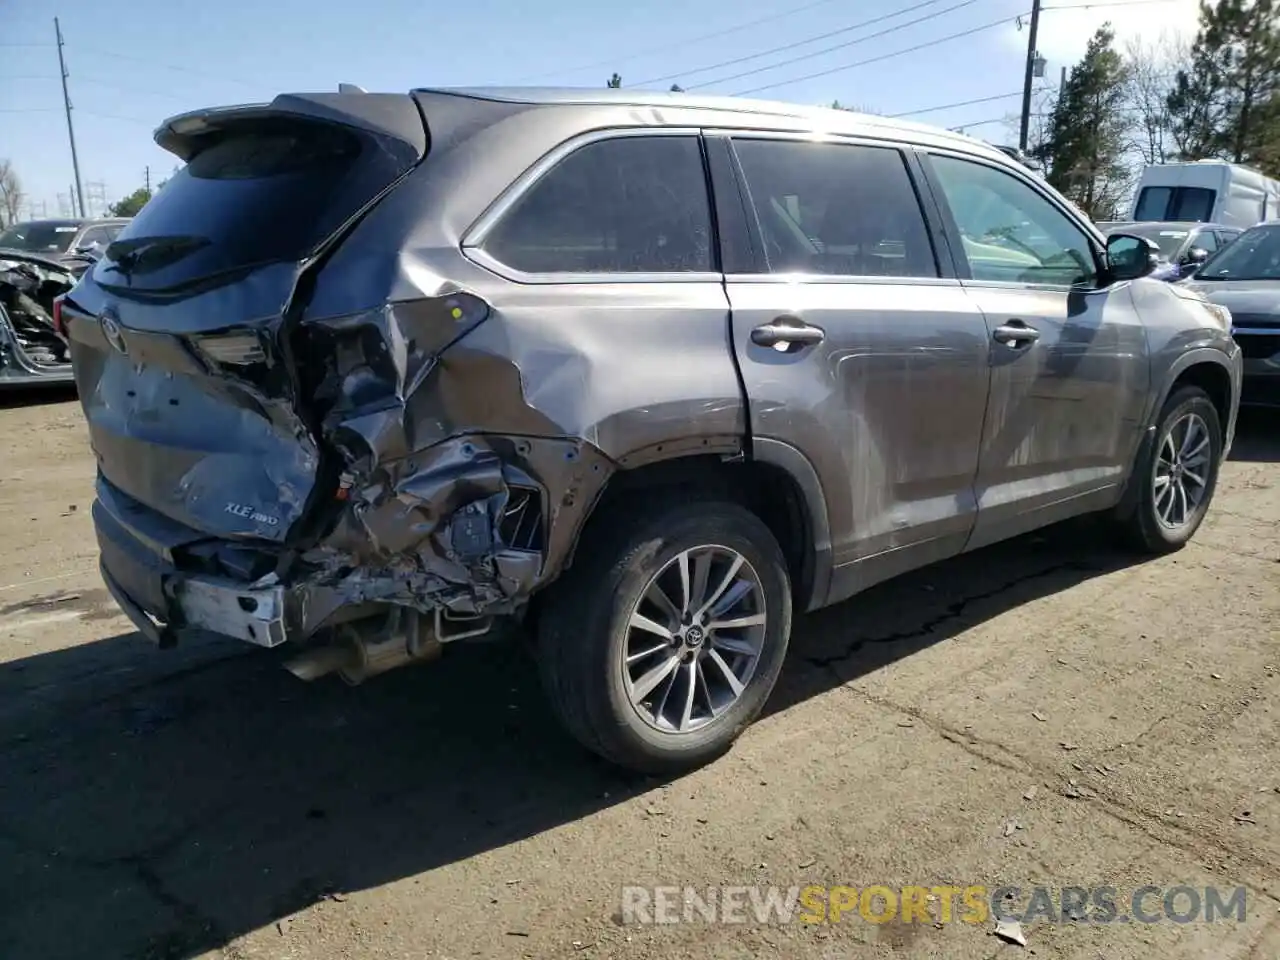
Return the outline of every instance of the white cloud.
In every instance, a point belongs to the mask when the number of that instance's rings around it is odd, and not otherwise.
[[[1044,80],[1056,85],[1062,66],[1070,68],[1083,56],[1090,38],[1105,23],[1110,22],[1116,33],[1116,45],[1121,51],[1130,39],[1139,38],[1147,42],[1158,41],[1162,35],[1193,37],[1198,24],[1199,0],[1164,0],[1160,2],[1140,2],[1136,0],[1104,0],[1098,6],[1074,8],[1083,0],[1046,0],[1039,24],[1037,43],[1040,54],[1048,60]],[[1025,52],[1027,37],[1025,21],[1023,31],[1001,31],[1007,42]],[[1056,6],[1069,7],[1074,9],[1049,9]]]

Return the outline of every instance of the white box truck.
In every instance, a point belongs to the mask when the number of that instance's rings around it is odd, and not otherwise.
[[[1194,161],[1147,165],[1143,170],[1133,204],[1131,217],[1132,221],[1151,221],[1210,222],[1246,228],[1264,220],[1280,217],[1280,182],[1248,167],[1219,160]]]

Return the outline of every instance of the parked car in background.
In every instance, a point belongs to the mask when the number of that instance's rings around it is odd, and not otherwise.
[[[1244,359],[1244,400],[1250,403],[1280,405],[1280,219],[1248,229],[1231,245],[1204,263],[1194,275],[1178,284],[1201,293],[1211,301],[1230,309],[1233,321],[1233,337],[1240,346]]]
[[[56,323],[56,299],[70,290],[75,282],[75,275],[66,264],[52,257],[0,248],[0,388],[73,382],[67,339]]]
[[[1159,264],[1151,276],[1158,279],[1174,280],[1193,271],[1221,248],[1229,244],[1242,233],[1242,229],[1219,224],[1188,222],[1144,222],[1118,221],[1098,223],[1099,228],[1108,235],[1122,233],[1140,236],[1150,240],[1159,248]]]
[[[1219,160],[1200,160],[1148,165],[1143,169],[1132,207],[1131,220],[1153,222],[1187,221],[1222,223],[1243,229],[1280,215],[1280,182],[1248,167]]]
[[[83,258],[98,256],[129,222],[131,218],[108,218],[94,219],[70,218],[32,220],[15,223],[0,233],[0,249],[8,249],[60,259],[65,257],[81,270],[84,266]]]
[[[1143,237],[1100,234],[1081,212],[1004,151],[936,128],[831,109],[634,90],[479,90],[281,95],[270,103],[186,113],[161,125],[156,142],[186,162],[62,303],[98,474],[94,518],[105,584],[142,633],[164,647],[194,630],[298,652],[289,669],[307,679],[335,671],[353,683],[523,620],[553,708],[581,743],[622,766],[654,771],[693,767],[722,753],[763,707],[783,666],[793,615],[842,601],[894,575],[1081,514],[1099,511],[1140,550],[1160,554],[1185,545],[1203,520],[1235,428],[1241,362],[1226,312],[1193,292],[1150,280],[1152,249]]]

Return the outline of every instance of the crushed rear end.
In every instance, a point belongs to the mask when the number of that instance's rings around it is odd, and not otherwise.
[[[397,242],[374,242],[319,295],[316,288],[329,260],[374,208],[387,201],[429,154],[428,125],[412,96],[343,93],[281,96],[270,104],[200,112],[172,119],[157,132],[157,142],[188,162],[81,278],[63,305],[79,389],[99,470],[94,514],[104,580],[122,608],[153,641],[170,646],[187,630],[211,631],[266,647],[336,632],[350,634],[336,658],[311,660],[297,671],[308,675],[337,667],[351,680],[433,652],[441,641],[485,631],[493,616],[515,610],[541,566],[539,486],[487,446],[440,433],[441,415],[420,387],[437,373],[446,350],[489,318],[487,303],[439,277],[419,277],[412,298],[391,297]],[[377,620],[377,631],[353,631],[349,624]]]

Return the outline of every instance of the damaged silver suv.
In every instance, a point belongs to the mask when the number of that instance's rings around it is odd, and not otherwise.
[[[1140,237],[1102,237],[1082,214],[1000,150],[954,134],[874,117],[749,101],[615,91],[420,90],[396,96],[345,91],[186,114],[164,123],[155,139],[185,163],[60,305],[99,472],[94,514],[105,582],[139,629],[162,647],[195,630],[297,651],[293,672],[360,680],[519,620],[529,629],[553,707],[580,742],[615,762],[645,771],[687,768],[722,753],[761,709],[781,669],[794,615],[843,600],[887,577],[1082,513],[1103,510],[1146,551],[1178,548],[1202,521],[1234,429],[1242,366],[1227,312],[1193,293],[1149,279],[1153,250]]]

